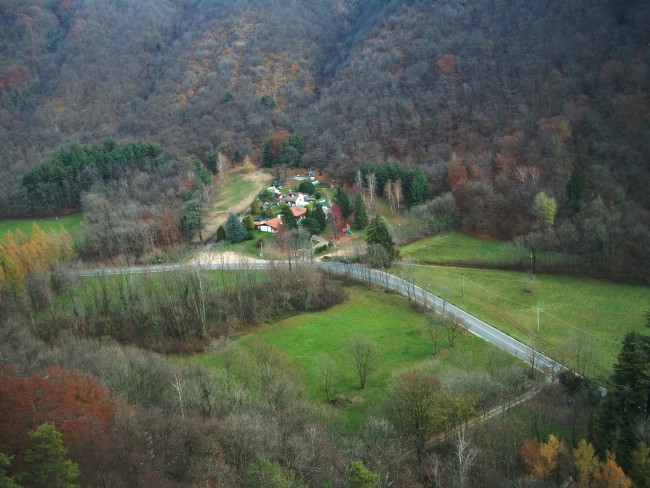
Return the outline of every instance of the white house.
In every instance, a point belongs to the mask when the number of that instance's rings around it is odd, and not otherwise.
[[[289,206],[304,206],[307,202],[306,197],[310,196],[303,193],[294,193],[292,192],[282,197],[282,202]]]
[[[263,232],[277,233],[282,225],[282,221],[280,217],[276,217],[265,221],[256,222],[258,229]]]

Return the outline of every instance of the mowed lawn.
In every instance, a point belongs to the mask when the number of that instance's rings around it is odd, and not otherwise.
[[[524,277],[523,273],[463,268],[416,265],[413,272],[416,283],[448,301],[488,322],[520,340],[533,345],[570,367],[575,367],[579,356],[586,356],[590,364],[590,373],[601,377],[607,375],[616,359],[624,336],[629,331],[647,331],[645,313],[650,310],[650,287],[629,285],[594,279],[555,275],[536,275],[533,292],[524,291]],[[539,308],[539,334],[537,328],[537,314]]]
[[[26,236],[32,235],[32,225],[34,221],[45,232],[57,231],[62,228],[72,233],[79,230],[84,216],[80,213],[73,214],[59,217],[32,219],[12,219],[0,220],[0,239],[4,239],[4,235],[8,231],[15,233],[18,229]]]
[[[502,354],[489,344],[469,334],[458,339],[454,348],[440,351],[434,363],[428,362],[432,357],[432,346],[426,330],[427,317],[411,307],[405,298],[379,291],[372,291],[357,287],[347,287],[349,298],[342,304],[321,312],[300,314],[261,328],[241,338],[239,343],[248,348],[256,341],[261,341],[278,349],[304,374],[308,393],[314,401],[321,402],[326,399],[319,371],[318,354],[324,353],[330,356],[337,365],[336,379],[332,395],[343,395],[348,398],[361,397],[362,401],[345,409],[348,427],[354,430],[362,426],[365,418],[377,409],[381,409],[392,377],[401,372],[426,363],[429,371],[444,367],[453,367],[484,370],[494,363],[501,367],[505,364],[520,364],[516,359]],[[359,391],[358,378],[346,350],[354,335],[367,337],[373,341],[379,353],[378,369],[369,377],[365,390]],[[221,367],[218,353],[199,356],[201,362],[208,367]],[[528,367],[521,361],[521,368]]]

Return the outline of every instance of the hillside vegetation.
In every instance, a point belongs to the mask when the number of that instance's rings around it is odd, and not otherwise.
[[[0,4],[0,163],[6,176],[0,184],[0,217],[28,216],[34,202],[19,180],[26,171],[72,143],[97,144],[106,136],[120,141],[144,139],[156,143],[172,160],[198,157],[204,161],[216,149],[236,161],[248,156],[262,160],[262,150],[299,133],[300,148],[284,155],[287,162],[304,161],[351,180],[358,163],[382,164],[389,159],[424,169],[431,198],[451,191],[458,213],[458,225],[472,233],[510,238],[528,234],[528,246],[589,255],[585,268],[647,275],[650,260],[649,195],[650,128],[648,97],[650,7],[642,1],[542,2],[492,0],[485,2],[370,0],[312,1],[206,0],[173,1],[23,0]],[[541,226],[535,198],[542,193],[555,207]]]

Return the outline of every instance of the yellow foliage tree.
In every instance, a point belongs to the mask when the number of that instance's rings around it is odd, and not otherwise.
[[[578,488],[588,488],[593,474],[595,473],[598,467],[598,459],[595,454],[595,450],[592,444],[581,438],[576,448],[572,450],[573,459],[578,475]]]
[[[12,233],[8,230],[5,236],[4,242],[0,247],[0,264],[3,268],[7,288],[15,292],[22,291],[25,287],[26,271],[21,258],[21,253]]]
[[[551,434],[548,438],[548,442],[540,442],[533,440],[526,442],[519,451],[521,457],[533,477],[540,480],[546,480],[553,476],[557,477],[564,476],[568,471],[566,464],[569,459],[569,454],[564,442],[559,440],[556,436]]]
[[[615,456],[612,452],[608,451],[606,453],[606,461],[600,464],[598,471],[594,474],[594,478],[590,488],[630,488],[632,484],[631,480],[625,474],[615,460]]]
[[[6,281],[3,267],[0,264],[0,305],[2,304],[3,298],[3,294],[6,287]]]

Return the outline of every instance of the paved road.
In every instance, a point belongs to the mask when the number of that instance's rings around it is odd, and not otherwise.
[[[418,286],[404,279],[388,273],[358,265],[323,262],[314,262],[315,266],[327,272],[369,282],[403,295],[423,306],[451,316],[470,332],[548,374],[555,374],[568,368],[557,363],[547,356],[504,333],[492,326]],[[150,266],[139,266],[71,271],[78,276],[87,276],[133,274],[157,272],[167,272],[196,269],[211,270],[245,270],[268,269],[274,266],[286,266],[285,262],[280,261],[250,262],[243,261],[210,263],[197,265],[182,264]]]
[[[441,298],[406,280],[384,272],[360,266],[334,263],[319,263],[319,267],[326,271],[374,283],[403,295],[426,307],[434,310],[440,313],[449,314],[458,320],[462,326],[475,335],[484,339],[520,359],[549,374],[555,374],[567,369],[550,358],[504,333],[494,327],[453,305],[448,302],[444,302]]]

